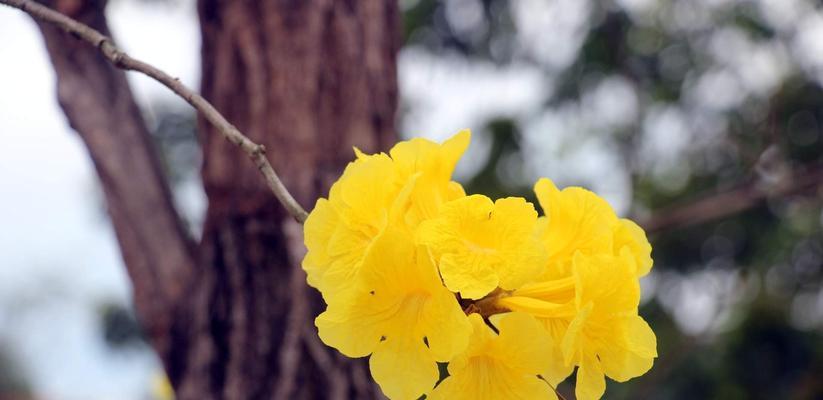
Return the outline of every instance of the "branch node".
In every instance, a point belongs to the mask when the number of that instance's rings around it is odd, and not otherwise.
[[[115,49],[112,50],[111,56],[111,60],[113,64],[117,67],[121,69],[125,67],[124,61],[124,57],[125,57],[124,53],[120,51],[115,48]]]

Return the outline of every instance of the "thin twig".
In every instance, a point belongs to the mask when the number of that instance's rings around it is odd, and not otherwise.
[[[30,0],[0,0],[0,3],[19,9],[33,17],[56,26],[95,46],[116,68],[139,72],[161,83],[186,101],[206,118],[227,140],[241,148],[261,171],[269,188],[292,216],[299,222],[304,222],[308,214],[297,202],[285,187],[267,158],[265,147],[252,141],[229,122],[204,98],[181,83],[180,80],[145,62],[135,59],[116,47],[111,39],[98,31],[65,15]]]

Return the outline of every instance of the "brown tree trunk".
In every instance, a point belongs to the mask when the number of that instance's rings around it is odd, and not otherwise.
[[[352,146],[374,152],[394,141],[393,127],[396,104],[395,57],[399,29],[396,1],[234,1],[200,0],[199,8],[203,39],[202,94],[253,140],[268,147],[270,160],[296,198],[309,210],[353,157]],[[300,230],[271,195],[253,165],[206,122],[200,121],[205,164],[201,173],[210,203],[199,253],[201,266],[188,304],[181,309],[177,338],[186,346],[175,346],[169,373],[182,398],[283,399],[346,398],[372,398],[380,394],[371,382],[365,362],[348,360],[319,343],[312,320],[323,307],[318,295],[305,285],[305,276],[299,268],[302,247]]]
[[[299,264],[302,254],[302,231],[270,193],[252,163],[204,121],[200,121],[204,158],[202,174],[209,204],[202,242],[196,247],[182,230],[143,122],[122,72],[107,64],[97,50],[47,25],[40,25],[57,75],[59,101],[72,125],[83,137],[100,177],[120,247],[134,287],[136,309],[180,399],[336,399],[381,397],[363,360],[348,360],[319,342],[312,320],[323,308],[319,295],[307,287]],[[203,38],[202,93],[233,123],[255,141],[266,146],[270,160],[296,198],[309,210],[353,156],[352,145],[369,152],[384,149],[395,140],[393,129],[397,97],[395,59],[399,35],[397,1],[311,0],[274,1],[200,0],[199,9]],[[103,0],[51,0],[47,4],[107,34]]]

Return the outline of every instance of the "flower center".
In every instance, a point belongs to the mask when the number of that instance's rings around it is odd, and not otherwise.
[[[575,298],[575,282],[573,276],[554,280],[528,284],[514,291],[508,291],[498,288],[483,298],[469,303],[465,310],[466,314],[477,313],[487,318],[492,315],[512,311],[522,311],[541,318],[566,318],[574,315],[576,311]]]

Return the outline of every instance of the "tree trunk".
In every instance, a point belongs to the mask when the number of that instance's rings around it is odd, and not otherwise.
[[[71,125],[82,135],[98,172],[125,263],[133,283],[137,313],[180,399],[334,399],[382,397],[369,375],[365,360],[349,360],[320,343],[312,320],[324,308],[318,294],[308,287],[299,264],[303,251],[301,227],[289,217],[264,184],[263,178],[241,151],[226,141],[205,120],[199,120],[204,159],[202,175],[209,203],[201,244],[194,246],[181,227],[144,124],[122,72],[107,64],[97,50],[48,25],[40,24],[57,75],[58,97]],[[353,157],[352,145],[369,152],[384,149],[395,140],[393,129],[397,97],[395,59],[399,36],[397,2],[343,0],[239,1],[200,0],[199,11],[203,37],[202,93],[233,123],[255,141],[266,146],[270,160],[296,198],[309,210]],[[51,0],[47,4],[107,34],[103,0]]]
[[[384,148],[394,140],[393,128],[396,103],[395,56],[399,30],[395,1],[232,1],[200,0],[199,9],[203,38],[202,94],[251,139],[267,147],[270,160],[296,198],[309,210],[353,157],[352,145],[371,152]],[[209,204],[199,255],[200,267],[187,304],[181,307],[175,337],[182,346],[174,346],[168,373],[181,398],[281,399],[350,398],[373,398],[379,395],[363,360],[351,361],[319,343],[312,319],[322,310],[322,300],[305,284],[305,276],[298,266],[302,255],[302,235],[299,225],[290,219],[268,190],[255,167],[202,119],[200,123],[204,155],[203,178]]]

